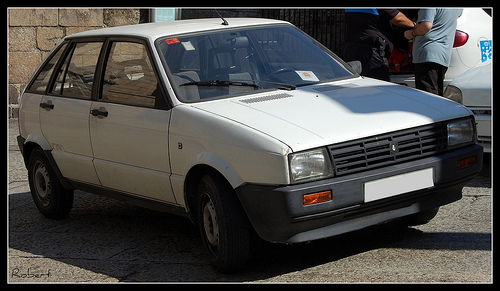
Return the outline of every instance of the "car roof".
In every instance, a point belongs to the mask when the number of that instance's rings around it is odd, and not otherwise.
[[[153,40],[163,36],[212,30],[227,29],[238,27],[273,24],[291,24],[280,20],[257,18],[225,18],[229,25],[222,25],[222,18],[205,18],[201,19],[180,20],[165,22],[151,23],[147,23],[98,29],[73,34],[65,37],[65,39],[82,38],[104,36],[130,36],[146,38]]]

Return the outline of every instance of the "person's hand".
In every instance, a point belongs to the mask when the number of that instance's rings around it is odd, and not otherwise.
[[[408,40],[410,40],[414,38],[413,30],[406,30],[404,33],[404,37]]]

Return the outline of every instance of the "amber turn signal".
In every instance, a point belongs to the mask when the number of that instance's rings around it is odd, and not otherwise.
[[[332,195],[331,191],[323,191],[325,192],[320,192],[309,194],[304,195],[303,198],[303,205],[305,206],[323,202],[327,202],[332,200]]]
[[[457,164],[457,169],[459,170],[464,169],[468,167],[470,167],[476,164],[477,163],[476,156],[474,156],[461,160],[459,160]]]

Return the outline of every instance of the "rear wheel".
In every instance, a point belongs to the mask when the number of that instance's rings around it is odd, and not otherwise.
[[[65,189],[59,181],[47,158],[41,149],[37,148],[32,151],[28,165],[28,176],[31,193],[35,204],[38,210],[45,216],[52,219],[61,219],[67,216],[72,208],[74,195],[72,190]]]
[[[249,253],[249,232],[248,221],[244,212],[233,190],[224,179],[216,175],[205,175],[201,180],[198,187],[198,195],[197,212],[199,229],[206,253],[211,263],[219,272],[226,273],[233,273],[239,271],[245,266]]]

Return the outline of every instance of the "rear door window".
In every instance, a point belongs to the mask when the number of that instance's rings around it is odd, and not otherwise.
[[[65,59],[57,74],[56,80],[51,92],[53,94],[82,99],[91,99],[91,95],[97,63],[103,42],[81,42],[74,45],[71,52],[67,54]]]

